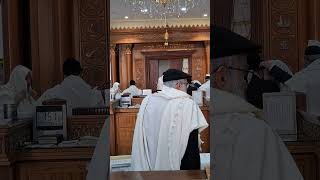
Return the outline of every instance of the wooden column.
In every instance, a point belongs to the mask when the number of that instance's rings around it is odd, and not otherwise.
[[[5,82],[9,79],[11,71],[16,65],[22,64],[23,60],[23,56],[22,37],[23,36],[21,31],[23,31],[22,23],[21,10],[21,2],[18,0],[2,0],[2,4],[3,30],[3,36],[4,58],[4,68]]]
[[[72,1],[56,0],[30,0],[30,26],[31,48],[32,69],[35,86],[34,87],[39,93],[43,93],[47,89],[52,87],[58,83],[60,83],[63,78],[62,67],[63,61],[67,58],[73,56],[72,45],[72,28],[71,24],[72,18],[72,14],[69,9],[72,8]]]
[[[116,54],[115,50],[116,46],[114,45],[110,45],[110,54],[111,70],[112,75],[111,80],[112,84],[117,81],[117,73],[116,58]]]
[[[206,60],[206,74],[210,74],[210,41],[206,41],[204,42],[205,46]]]
[[[127,52],[127,45],[123,44],[125,45],[120,45],[120,52],[119,63],[120,81],[120,89],[123,90],[127,88],[129,83],[129,78],[128,80],[129,75],[128,68],[128,63],[127,59],[129,52]]]
[[[132,52],[132,44],[127,44],[126,47],[126,58],[128,66],[128,75],[127,73],[128,77],[128,81],[132,80],[133,78],[133,67]],[[126,85],[129,86],[129,83]]]

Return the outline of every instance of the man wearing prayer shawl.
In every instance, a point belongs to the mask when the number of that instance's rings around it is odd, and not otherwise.
[[[294,76],[285,83],[291,90],[299,92],[307,93],[308,86],[316,85],[320,83],[319,77],[320,73],[320,42],[315,40],[309,40],[308,46],[305,50],[305,58],[304,69],[303,69],[295,74],[294,75]]]
[[[79,107],[91,107],[100,106],[104,104],[104,99],[101,91],[94,89],[81,78],[80,76],[82,69],[80,64],[76,59],[70,58],[64,62],[63,67],[63,72],[65,77],[61,84],[57,85],[43,93],[41,97],[37,101],[38,104],[42,104],[43,101],[53,99],[62,99],[66,100],[67,104],[68,116],[72,116],[72,109]]]
[[[135,96],[142,95],[142,90],[140,89],[136,86],[136,82],[134,80],[130,80],[130,86],[121,93],[123,94],[130,93],[131,96]]]
[[[17,104],[18,106],[18,110],[17,108],[19,118],[29,117],[33,117],[34,111],[35,102],[32,96],[33,96],[35,92],[33,91],[31,86],[32,84],[32,79],[31,70],[21,65],[18,65],[13,69],[8,82],[4,85],[0,87],[0,123],[6,123],[8,122],[4,121],[3,110],[3,105],[6,104]]]
[[[189,169],[188,164],[196,164],[200,165],[200,160],[196,161],[199,154],[200,140],[195,144],[197,148],[194,148],[194,141],[200,139],[200,132],[204,130],[208,125],[198,105],[192,100],[191,96],[186,93],[187,89],[187,80],[191,76],[179,70],[170,69],[163,73],[163,85],[161,91],[145,97],[141,105],[137,118],[133,139],[131,164],[132,170],[137,171],[168,170],[172,170]],[[193,142],[188,143],[189,137],[193,140]]]
[[[279,136],[265,121],[260,118],[261,111],[240,97],[225,91],[211,87],[211,93],[212,97],[210,115],[212,126],[211,132],[213,137],[210,142],[212,149],[211,165],[212,179],[223,180],[304,180],[292,156],[285,145],[283,141]]]

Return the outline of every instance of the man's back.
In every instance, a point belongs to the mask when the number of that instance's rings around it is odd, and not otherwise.
[[[164,86],[163,90],[159,93],[151,95],[144,99],[140,108],[137,119],[134,135],[132,151],[132,166],[133,170],[179,170],[180,168],[181,162],[188,144],[189,135],[194,130],[198,128],[200,132],[208,126],[208,125],[200,109],[193,101],[187,93],[170,88]]]
[[[169,102],[169,100],[159,96],[156,96],[152,95],[149,100],[149,104],[146,108],[144,119],[145,118],[144,124],[144,128],[145,128],[148,147],[150,154],[150,158],[152,166],[154,167],[155,162],[156,158],[156,152],[158,145],[158,141],[160,128],[161,124],[161,120],[164,114],[165,109]]]

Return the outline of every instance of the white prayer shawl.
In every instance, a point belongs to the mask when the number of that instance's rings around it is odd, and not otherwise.
[[[70,75],[64,79],[62,83],[52,88],[47,90],[38,100],[37,103],[41,105],[43,101],[55,98],[62,99],[66,100],[67,102],[68,116],[72,115],[72,110],[73,108],[82,107],[91,107],[100,106],[104,104],[103,99],[103,97],[100,91],[95,89],[92,89],[91,86],[86,83],[82,78],[78,76]]]
[[[117,82],[115,82],[110,90],[110,93],[114,93],[114,94],[119,92],[120,90],[119,85],[121,85]]]
[[[131,86],[123,91],[122,94],[128,93],[132,94],[130,95],[132,96],[142,95],[142,90],[138,88],[134,85],[131,85]]]
[[[305,68],[297,73],[290,79],[285,83],[292,91],[307,93],[308,86],[312,86],[312,84],[319,84],[320,82],[319,76],[320,74],[320,59],[317,59]]]
[[[163,76],[161,76],[158,78],[157,89],[158,90],[162,90],[163,86]]]
[[[110,121],[106,121],[104,124],[100,134],[100,136],[96,146],[91,160],[89,165],[87,169],[88,171],[86,178],[86,180],[107,180],[109,175],[110,168],[109,167],[109,157],[108,142],[107,140],[109,136],[109,132],[108,129],[109,125],[106,123]]]
[[[210,80],[208,80],[208,81],[201,85],[198,90],[203,91],[205,91],[206,95],[206,98],[209,99],[210,99]]]
[[[31,71],[27,68],[21,65],[17,65],[13,70],[10,75],[9,81],[4,85],[0,87],[0,120],[4,119],[3,118],[3,105],[6,104],[13,104],[15,103],[15,99],[17,95],[21,95],[21,93],[26,93],[26,98],[21,101],[19,102],[18,109],[18,117],[23,117],[26,113],[29,116],[33,115],[34,101],[30,96],[30,94],[28,94],[27,86],[26,77]],[[30,86],[30,90],[31,92],[31,88]],[[27,98],[30,98],[30,100],[28,99]]]
[[[133,140],[132,151],[131,167],[133,171],[167,170],[180,170],[180,165],[186,149],[190,132],[198,128],[199,133],[205,129],[208,125],[200,109],[187,93],[165,86],[163,86],[162,91],[146,97],[143,101],[139,110],[136,123]],[[157,102],[152,99],[161,98],[165,99],[165,107],[161,115],[150,113],[153,105],[153,109],[161,108]],[[157,142],[148,142],[147,139],[151,136],[156,136]],[[159,132],[152,134],[149,132],[153,129]],[[154,123],[158,123],[159,125],[154,125]],[[148,116],[151,118],[143,118]],[[145,124],[149,124],[147,128]]]
[[[226,180],[304,180],[291,155],[278,135],[262,120],[257,119],[249,115],[236,113],[232,114],[227,114],[213,115],[215,121],[213,135],[214,139],[212,140],[214,149],[214,160],[212,169],[214,170],[213,179]]]
[[[291,70],[287,65],[288,64],[286,64],[280,60],[272,60],[270,61],[271,63],[270,67],[269,71],[270,70],[275,66],[279,67],[281,69],[287,73],[291,75],[293,75],[292,71]]]

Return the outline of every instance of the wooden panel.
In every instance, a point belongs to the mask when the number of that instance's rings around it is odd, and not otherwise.
[[[303,66],[304,50],[307,44],[307,39],[314,39],[317,35],[311,32],[311,29],[316,28],[315,22],[312,22],[313,18],[310,19],[308,13],[312,10],[308,5],[311,1],[289,0],[267,0],[262,3],[254,3],[258,6],[263,7],[263,44],[265,59],[279,59],[287,63],[291,69],[295,72],[299,71]],[[260,16],[258,11],[254,11],[255,15]],[[261,38],[255,37],[256,40],[260,41]],[[257,37],[259,36],[257,32],[255,32]],[[258,27],[254,26],[256,29],[260,29]]]
[[[200,152],[205,153],[210,153],[210,122],[209,111],[207,110],[202,110],[202,112],[206,119],[208,124],[209,124],[209,127],[207,128],[202,132],[201,133],[201,139],[204,143],[201,145],[202,151]]]
[[[23,24],[23,17],[21,8],[23,3],[18,0],[1,0],[2,9],[3,31],[4,65],[4,73],[5,81],[9,80],[10,75],[11,71],[15,66],[20,64],[24,64],[24,58],[30,58],[24,56],[23,51],[25,47],[23,47],[23,39],[27,34],[24,29]]]
[[[117,133],[116,136],[116,147],[117,155],[130,155],[131,153],[133,137],[135,125],[136,117],[137,117],[136,113],[117,113],[115,117],[116,119],[116,125],[115,125]]]
[[[187,171],[159,171],[139,172],[115,172],[111,173],[111,179],[114,180],[127,180],[146,179],[157,179],[176,180],[180,180],[199,179],[208,179],[207,175],[206,175],[205,171],[189,170]]]
[[[63,61],[68,57],[73,57],[72,44],[72,33],[71,20],[72,14],[69,9],[72,7],[71,1],[55,0],[30,0],[30,23],[31,45],[31,50],[32,68],[35,88],[39,93],[43,93],[46,89],[50,88],[60,82],[63,78],[62,71],[62,67]]]
[[[316,180],[318,179],[317,176],[318,169],[317,158],[315,155],[311,154],[293,154],[293,156],[299,169],[305,180]]]
[[[107,2],[104,0],[97,0],[93,1],[89,0],[74,0],[74,16],[75,30],[74,39],[75,51],[83,67],[83,73],[82,77],[92,86],[105,86],[109,87],[110,82],[109,73],[109,64],[108,35],[109,27],[107,15],[109,12],[107,6]]]
[[[157,87],[159,74],[158,69],[159,71],[159,61],[157,60],[148,60],[149,66],[147,77],[148,77],[148,84],[147,88],[151,88],[153,92],[157,90]]]
[[[79,139],[80,137],[87,136],[92,136],[99,137],[100,135],[101,130],[105,121],[106,121],[107,116],[105,115],[80,115],[78,116],[73,116],[70,118],[68,118],[68,138],[71,139]]]
[[[66,161],[54,162],[38,162],[22,163],[18,163],[17,165],[18,179],[21,180],[58,180],[56,179],[63,180],[85,180],[86,176],[86,167],[88,162],[86,161],[70,161],[64,160]]]

